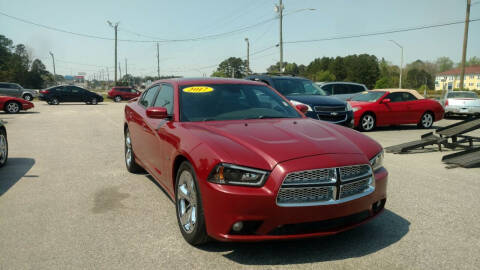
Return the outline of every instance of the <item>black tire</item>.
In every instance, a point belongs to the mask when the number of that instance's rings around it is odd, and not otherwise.
[[[9,101],[5,103],[4,107],[4,111],[9,114],[14,114],[18,113],[21,109],[21,104],[15,101]]]
[[[0,167],[2,167],[7,163],[8,157],[8,143],[6,131],[4,129],[0,129]],[[5,145],[2,144],[5,143]],[[5,150],[5,152],[2,151]],[[6,148],[3,148],[4,147]]]
[[[95,97],[91,99],[89,103],[89,104],[93,105],[97,105],[98,103],[98,99]]]
[[[131,142],[130,134],[128,128],[127,128],[124,133],[124,138],[125,158],[125,162],[127,169],[130,173],[140,173],[144,172],[144,170],[141,166],[136,163],[134,151]],[[127,151],[130,150],[130,152]]]
[[[196,246],[203,244],[209,241],[209,237],[206,231],[206,227],[201,197],[200,190],[198,186],[198,183],[195,172],[192,166],[189,162],[185,161],[178,168],[175,184],[175,200],[177,221],[182,235],[189,244]],[[196,204],[190,204],[189,212],[195,211],[195,222],[190,214],[190,225],[193,221],[193,228],[189,232],[182,223],[181,218],[181,209],[185,210],[183,215],[187,215],[188,210],[187,209],[186,197],[181,195],[179,188],[181,186],[188,186],[182,177],[182,175],[190,175],[192,178],[190,183],[193,183],[193,187],[190,185],[190,189],[195,191],[194,197],[189,193],[190,200],[195,197]],[[185,191],[185,188],[181,189]]]
[[[23,97],[24,100],[31,101],[33,100],[33,96],[30,94],[24,94]]]
[[[48,100],[48,104],[53,105],[59,105],[60,102],[59,102],[58,98],[54,97],[52,98],[50,98],[49,102]]]
[[[434,120],[434,116],[432,112],[425,112],[422,116],[419,123],[416,125],[419,127],[425,129],[431,128],[433,124]]]
[[[122,97],[117,95],[117,96],[114,97],[114,102],[121,102],[122,101]]]
[[[370,113],[365,113],[360,119],[358,126],[360,130],[365,131],[372,131],[376,126],[376,119],[374,115]]]

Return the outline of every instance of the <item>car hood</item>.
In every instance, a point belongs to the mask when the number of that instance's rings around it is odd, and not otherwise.
[[[346,102],[338,99],[338,98],[328,96],[308,95],[292,95],[290,96],[286,96],[288,100],[293,100],[310,105],[316,105],[339,106],[343,106],[347,103]]]
[[[251,167],[271,170],[279,163],[289,160],[310,156],[328,154],[362,154],[371,157],[380,151],[381,147],[376,142],[364,135],[347,128],[307,118],[299,119],[275,119],[223,121],[195,123],[184,123],[184,128],[188,129],[199,141],[206,144],[218,157],[222,162],[231,163]]]

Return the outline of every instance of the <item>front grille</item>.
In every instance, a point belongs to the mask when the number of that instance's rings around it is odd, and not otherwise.
[[[334,196],[335,191],[335,187],[329,186],[321,186],[317,187],[306,187],[286,188],[282,188],[279,192],[277,198],[277,202],[283,204],[307,203],[312,202],[322,202],[331,200]]]
[[[284,179],[277,195],[277,205],[282,206],[306,206],[332,204],[339,203],[367,195],[374,190],[373,184],[374,179],[372,169],[368,163],[363,165],[357,165],[335,168],[326,168],[293,172],[289,173]]]
[[[345,121],[347,117],[348,116],[344,113],[338,114],[334,114],[336,115],[330,114],[317,114],[319,120],[321,120],[331,122],[336,122]]]
[[[345,106],[314,106],[314,110],[317,112],[341,112],[346,111],[346,110]]]
[[[329,169],[324,169],[310,170],[298,172],[289,173],[283,182],[283,185],[287,186],[288,185],[312,184],[333,183],[336,181],[336,170],[331,168]]]

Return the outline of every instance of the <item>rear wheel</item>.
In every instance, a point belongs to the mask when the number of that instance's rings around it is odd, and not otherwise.
[[[136,163],[132,145],[131,140],[130,134],[128,128],[127,128],[125,132],[125,161],[127,169],[130,173],[139,173],[144,171],[142,167]]]
[[[420,121],[418,124],[418,126],[425,129],[429,128],[433,125],[434,119],[434,117],[432,113],[430,112],[425,112],[422,116]]]
[[[114,98],[114,102],[120,102],[122,100],[121,96],[115,96]]]
[[[187,242],[192,245],[201,245],[209,240],[206,230],[205,222],[198,184],[194,170],[191,164],[185,161],[180,166],[177,173],[175,190],[176,198],[176,205],[177,219],[182,235]]]
[[[5,130],[1,129],[0,130],[0,167],[2,167],[6,164],[8,157],[8,145],[7,136]]]
[[[375,128],[376,120],[374,116],[372,114],[368,113],[366,114],[365,114],[361,117],[359,125],[359,128],[364,131],[370,131],[374,129]]]
[[[10,101],[6,103],[4,109],[6,113],[14,114],[19,112],[20,110],[20,106],[21,106],[18,102],[12,101]]]
[[[30,94],[25,94],[24,96],[23,94],[23,99],[28,101],[32,101],[33,100],[33,96]]]
[[[48,102],[48,104],[53,105],[59,105],[59,100],[55,97],[51,98]]]

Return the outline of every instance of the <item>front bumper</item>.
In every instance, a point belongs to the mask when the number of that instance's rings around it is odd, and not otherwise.
[[[24,110],[28,110],[32,108],[34,108],[34,104],[32,103],[22,103],[22,109]]]
[[[388,173],[385,169],[381,169],[375,173],[375,180],[376,186],[373,192],[357,199],[337,204],[314,206],[308,206],[282,207],[277,205],[276,200],[277,194],[284,178],[289,172],[295,171],[334,167],[369,163],[363,155],[349,154],[328,154],[288,161],[277,165],[270,175],[264,186],[257,188],[221,185],[211,183],[206,181],[202,181],[201,188],[205,219],[208,234],[215,239],[222,241],[255,241],[305,238],[335,234],[355,227],[377,216],[383,209],[386,198],[386,189]],[[250,226],[249,230],[240,234],[233,232],[232,225],[240,220],[246,225]],[[338,164],[338,160],[343,160],[346,164]],[[295,231],[295,227],[304,229]]]
[[[469,115],[480,114],[480,106],[460,106],[450,105],[445,107],[445,113],[452,114],[460,114]]]

